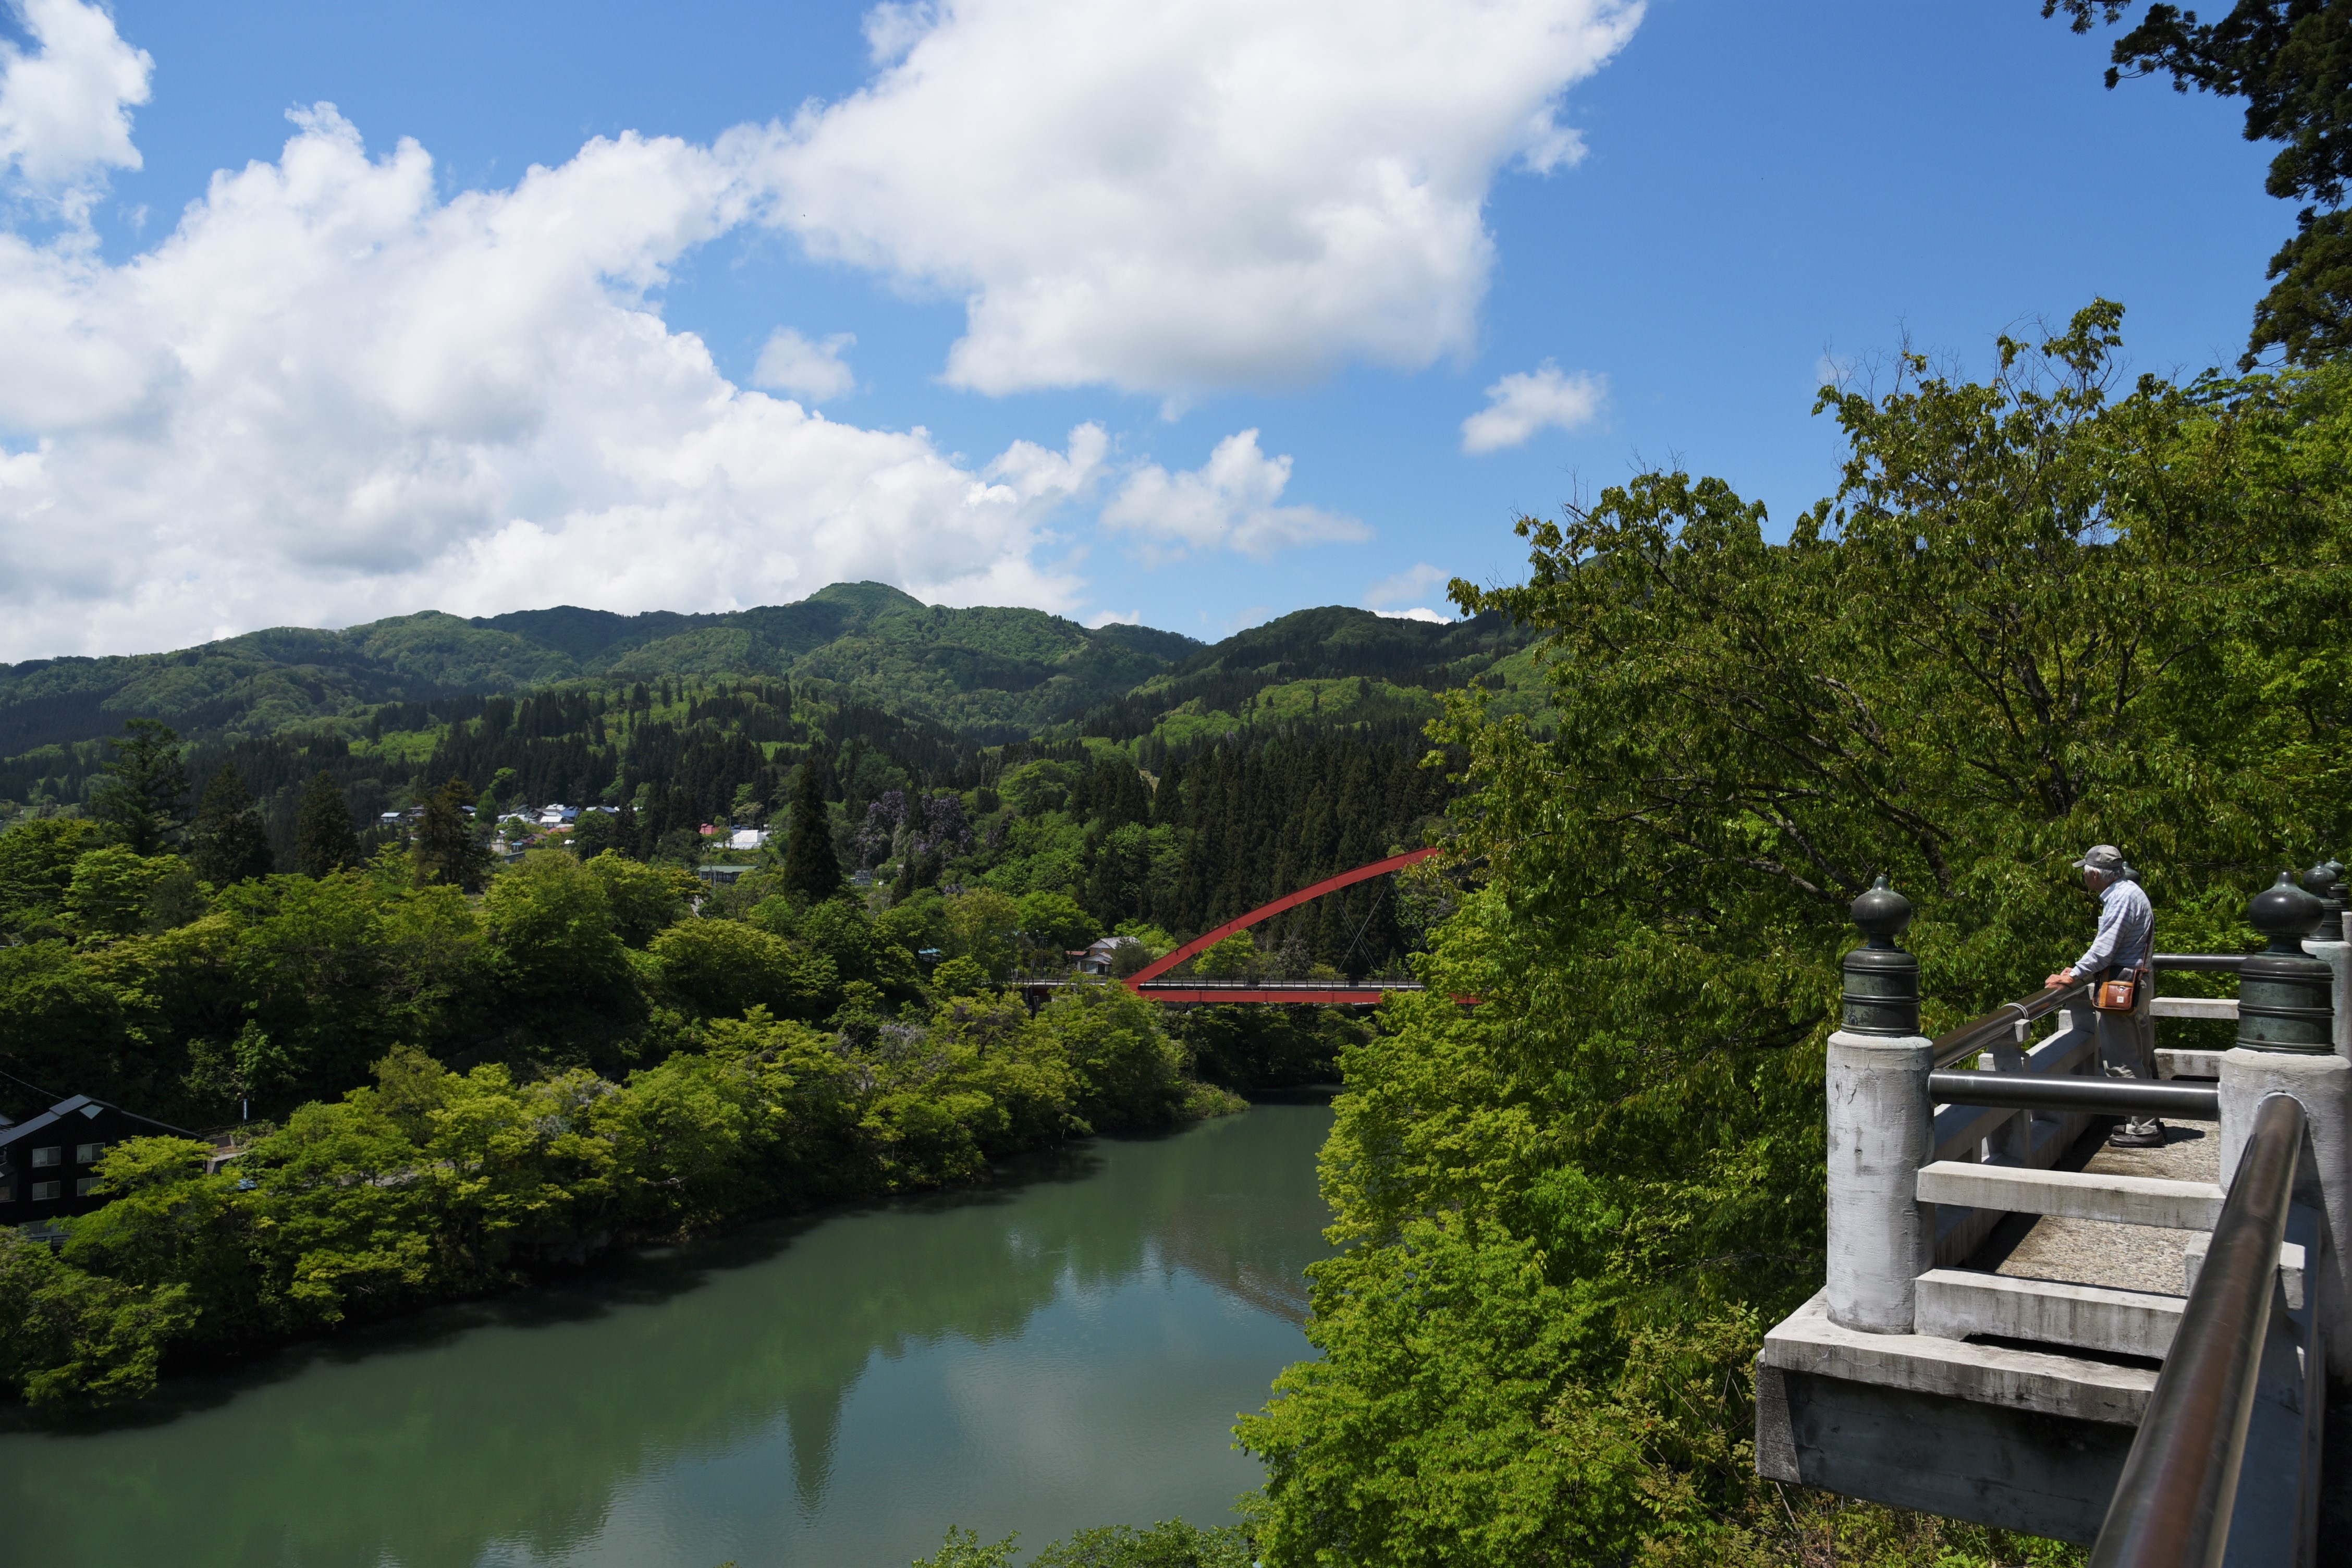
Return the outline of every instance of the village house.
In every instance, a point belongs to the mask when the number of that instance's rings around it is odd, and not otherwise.
[[[163,1136],[195,1138],[199,1135],[87,1096],[74,1096],[53,1104],[47,1111],[18,1123],[0,1117],[0,1226],[39,1226],[58,1218],[89,1213],[108,1200],[96,1193],[98,1163],[108,1147],[127,1138]]]

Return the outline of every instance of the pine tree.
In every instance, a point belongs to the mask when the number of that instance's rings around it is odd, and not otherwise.
[[[785,886],[788,891],[804,894],[814,900],[828,899],[841,889],[842,875],[833,841],[829,815],[809,765],[804,763],[795,774],[786,851]]]
[[[468,892],[479,891],[487,877],[490,859],[472,816],[463,809],[475,802],[475,791],[463,778],[454,778],[427,796],[415,844],[415,859],[420,881],[453,884]]]
[[[116,840],[138,855],[153,856],[170,847],[184,825],[182,815],[187,785],[176,732],[158,721],[135,718],[125,722],[128,738],[108,742],[114,753],[100,768],[104,777],[89,794],[93,814],[109,825]]]
[[[205,790],[189,837],[189,854],[198,878],[219,888],[268,875],[274,868],[274,857],[264,824],[251,795],[234,766],[225,762]]]
[[[299,806],[295,851],[298,870],[316,879],[359,862],[359,846],[342,791],[329,773],[321,770],[307,784]]]

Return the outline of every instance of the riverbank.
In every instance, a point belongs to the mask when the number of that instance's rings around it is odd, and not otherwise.
[[[377,1065],[377,1082],[331,1104],[309,1104],[220,1173],[205,1173],[202,1145],[169,1139],[134,1141],[110,1151],[100,1171],[115,1200],[71,1224],[61,1253],[8,1236],[0,1245],[0,1382],[42,1410],[142,1399],[166,1371],[248,1355],[292,1339],[338,1332],[440,1301],[484,1297],[584,1265],[634,1242],[685,1236],[817,1205],[976,1183],[1001,1160],[1094,1132],[1168,1125],[1240,1108],[1231,1094],[1192,1081],[1151,1005],[1108,985],[1068,993],[1034,1016],[1010,998],[957,998],[920,1026],[877,1020],[828,1034],[759,1014],[708,1026],[702,1050],[680,1052],[617,1083],[581,1069],[520,1084],[497,1066],[452,1074],[418,1051],[395,1052]]]
[[[1231,1447],[1234,1414],[1261,1405],[1278,1371],[1314,1353],[1301,1330],[1308,1265],[1328,1254],[1314,1160],[1332,1121],[1328,1105],[1271,1103],[1179,1129],[1070,1141],[1005,1160],[978,1184],[756,1222],[683,1245],[625,1248],[592,1269],[498,1296],[447,1304],[168,1379],[151,1400],[67,1418],[0,1417],[0,1502],[16,1552],[56,1568],[101,1568],[167,1558],[184,1568],[339,1568],[352,1562],[433,1568],[895,1568],[936,1553],[951,1524],[992,1542],[1018,1531],[1023,1561],[1088,1527],[1182,1518],[1205,1530],[1231,1521],[1230,1504],[1263,1479],[1258,1461]]]

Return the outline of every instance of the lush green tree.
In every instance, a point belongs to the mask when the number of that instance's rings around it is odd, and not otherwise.
[[[1822,1043],[1834,1023],[1851,900],[1884,872],[1913,898],[1929,1031],[2030,992],[2087,929],[2092,912],[2067,862],[2092,841],[2123,845],[2155,898],[2160,946],[2241,946],[2248,895],[2352,828],[2345,653],[2331,629],[2352,605],[2346,562],[2352,375],[2341,370],[2182,388],[2153,380],[2109,395],[2117,310],[2101,304],[2044,344],[2003,343],[1998,375],[1979,385],[1920,375],[1878,398],[1824,395],[1852,445],[1837,494],[1772,544],[1762,510],[1717,480],[1647,473],[1558,523],[1529,521],[1530,580],[1492,592],[1457,582],[1456,602],[1541,628],[1558,727],[1548,734],[1463,692],[1442,731],[1470,771],[1457,856],[1487,878],[1439,929],[1423,994],[1387,1005],[1382,1029],[1352,1047],[1323,1174],[1344,1252],[1315,1268],[1314,1361],[1293,1368],[1241,1436],[1269,1465],[1257,1539],[1266,1563],[1738,1560],[1782,1518],[1744,1455],[1746,1373],[1763,1327],[1819,1287],[1822,1268]]]
[[[803,763],[794,774],[785,853],[785,885],[788,890],[814,900],[827,899],[839,890],[844,880],[833,840],[832,826],[824,799],[808,764]]]
[[[80,817],[24,818],[0,833],[0,934],[29,934],[53,927],[80,854],[96,845],[103,831],[99,824]]]
[[[1194,972],[1203,979],[1221,980],[1243,980],[1254,978],[1261,970],[1262,961],[1253,931],[1244,930],[1225,937],[1202,952],[1191,961]]]
[[[1163,1521],[1143,1530],[1123,1525],[1081,1530],[1040,1550],[1028,1568],[1255,1568],[1255,1553],[1243,1527],[1230,1525],[1204,1530],[1180,1520]]]
[[[150,899],[163,881],[185,863],[172,856],[142,857],[122,845],[106,845],[79,856],[61,903],[64,924],[83,941],[105,941],[131,936],[150,924]]]
[[[126,738],[109,741],[110,753],[89,795],[89,809],[124,847],[139,856],[153,856],[175,842],[183,826],[187,784],[176,732],[157,720],[135,719],[125,721]]]
[[[976,888],[945,899],[946,951],[950,958],[969,958],[992,981],[1001,981],[1011,973],[1018,953],[1017,933],[1021,924],[1021,909],[1012,899],[992,888]]]
[[[0,1385],[16,1385],[37,1405],[78,1401],[107,1405],[152,1392],[165,1344],[190,1321],[186,1286],[174,1283],[152,1291],[78,1268],[55,1257],[47,1244],[0,1229],[0,1318],[9,1328],[0,1338]]]
[[[297,870],[314,879],[358,864],[362,857],[344,793],[331,774],[323,771],[315,773],[304,788],[298,810],[295,855]]]
[[[936,966],[931,976],[931,985],[939,995],[950,997],[975,996],[992,988],[992,977],[982,965],[969,956],[958,955],[944,960]]]
[[[426,796],[412,849],[419,881],[450,885],[467,892],[479,892],[490,866],[483,833],[467,809],[474,804],[475,792],[462,778],[453,778]]]
[[[664,988],[695,1013],[716,1017],[740,1016],[759,1006],[780,1017],[812,1019],[824,1017],[834,1005],[837,980],[831,960],[737,921],[688,920],[661,931],[648,949],[659,963]]]
[[[1165,1124],[1191,1090],[1183,1050],[1164,1028],[1161,1005],[1139,996],[1122,985],[1104,982],[1060,991],[1040,1014],[1036,1025],[1058,1041],[1076,1079],[1079,1111],[1097,1131]]]
[[[2240,0],[2213,21],[2160,0],[2147,5],[2138,23],[2113,43],[2106,81],[2111,89],[2124,78],[2168,74],[2179,92],[2193,89],[2246,100],[2244,139],[2284,144],[2272,160],[2264,187],[2273,198],[2304,201],[2295,234],[2276,251],[2267,269],[2273,287],[2258,304],[2244,369],[2267,349],[2283,348],[2289,363],[2315,363],[2352,350],[2352,215],[2342,210],[2352,173],[2352,7],[2327,0]],[[2043,0],[2043,16],[2064,13],[2076,33],[2089,32],[2099,20],[2116,25],[2134,6],[2126,0]]]
[[[480,1026],[491,966],[481,920],[454,886],[416,887],[399,851],[388,848],[367,869],[319,878],[276,878],[224,890],[212,921],[162,938],[149,953],[194,983],[164,988],[178,999],[181,1033],[211,1040],[213,1093],[233,1109],[239,1080],[251,1087],[257,1114],[275,1115],[306,1097],[335,1096],[365,1079],[369,1065],[401,1042],[446,1047]]]
[[[660,931],[688,917],[689,901],[700,889],[697,878],[679,868],[646,864],[608,850],[584,862],[587,872],[601,889],[614,931],[626,946],[640,950],[649,945]]]
[[[634,992],[634,975],[606,895],[604,880],[562,850],[539,850],[491,879],[483,900],[483,918],[499,989],[523,1006],[540,1015],[614,1008]]]
[[[261,816],[247,787],[233,765],[225,763],[206,787],[188,835],[188,858],[197,877],[217,887],[268,875],[274,869],[274,857]]]
[[[1024,894],[1017,900],[1021,932],[1032,945],[1058,954],[1066,951],[1083,948],[1095,940],[1101,929],[1097,921],[1066,894],[1041,889]]]
[[[607,853],[627,854],[632,846],[625,841],[634,836],[625,832],[619,813],[586,809],[576,820],[570,841],[572,851],[583,861],[589,861]]]

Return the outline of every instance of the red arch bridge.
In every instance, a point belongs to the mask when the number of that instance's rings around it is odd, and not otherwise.
[[[1377,1004],[1392,992],[1420,992],[1426,988],[1421,982],[1399,980],[1249,982],[1160,978],[1223,939],[1324,895],[1433,858],[1441,850],[1431,847],[1403,853],[1330,877],[1265,904],[1199,936],[1122,982],[1132,991],[1148,1000],[1171,1004],[1299,1004],[1329,1005]],[[1034,1004],[1070,981],[1033,981],[1020,983]]]

